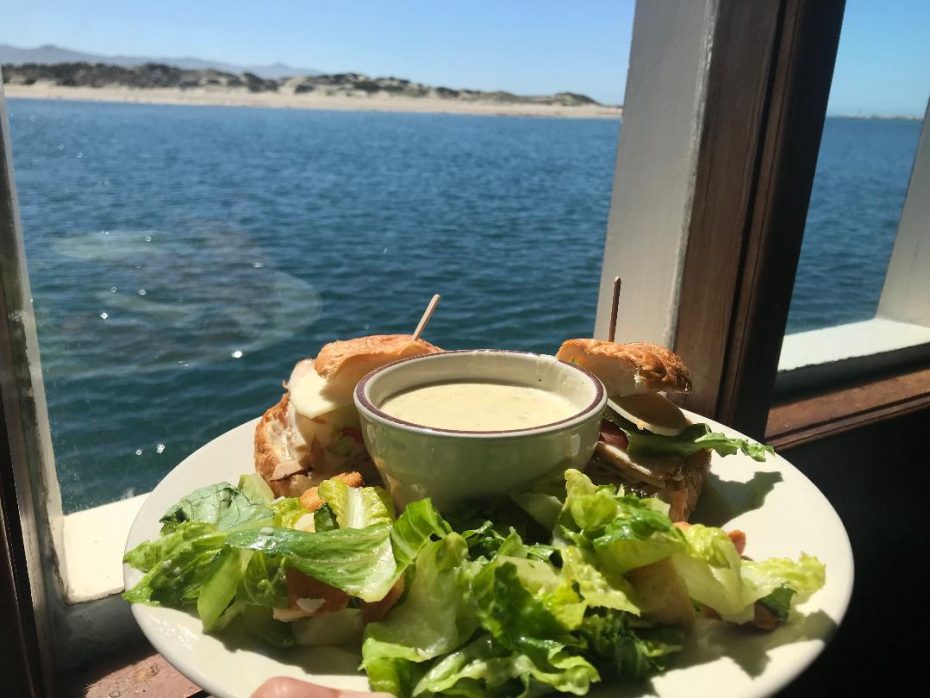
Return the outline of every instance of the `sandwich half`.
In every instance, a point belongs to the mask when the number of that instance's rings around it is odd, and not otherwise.
[[[692,387],[689,371],[680,356],[663,346],[644,342],[624,344],[594,339],[572,339],[564,342],[557,355],[559,359],[589,370],[603,382],[610,398],[593,459],[586,470],[594,481],[622,485],[627,490],[642,496],[656,497],[669,504],[669,516],[674,521],[687,521],[697,505],[710,465],[712,452],[729,455],[740,451],[759,461],[764,460],[772,448],[743,439],[733,439],[712,431],[708,425],[690,420],[665,394],[689,392]]]
[[[369,372],[395,360],[423,354],[439,352],[439,348],[421,339],[414,340],[411,335],[374,335],[355,339],[333,342],[324,346],[316,358],[298,361],[285,385],[285,392],[279,402],[265,412],[256,428],[254,447],[255,467],[277,496],[298,496],[333,475],[354,470],[372,476],[373,472],[361,434],[358,414],[353,401],[353,392],[360,379]]]

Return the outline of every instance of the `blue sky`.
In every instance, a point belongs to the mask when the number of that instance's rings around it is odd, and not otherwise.
[[[583,2],[536,0],[363,0],[234,2],[215,0],[140,2],[136,0],[5,0],[0,41],[23,47],[51,43],[92,52],[161,56],[194,56],[244,64],[280,61],[330,72],[357,71],[375,75],[395,75],[431,84],[482,89],[505,89],[520,93],[583,92],[609,104],[623,101],[634,0],[587,0]],[[829,110],[834,114],[923,115],[930,87],[930,0],[849,0]]]
[[[930,91],[930,0],[847,0],[828,112],[834,114],[895,115],[924,116]]]

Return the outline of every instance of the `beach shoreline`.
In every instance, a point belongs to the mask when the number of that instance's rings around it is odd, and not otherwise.
[[[487,101],[468,101],[435,97],[351,96],[335,95],[331,96],[311,93],[252,92],[230,89],[135,88],[121,87],[73,87],[38,83],[33,85],[7,84],[3,86],[5,97],[10,98],[199,106],[219,106],[314,110],[365,111],[529,117],[621,119],[623,108],[598,105],[567,106],[525,103],[503,103]]]

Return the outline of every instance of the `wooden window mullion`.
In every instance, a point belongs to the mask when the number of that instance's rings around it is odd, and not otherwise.
[[[695,370],[696,393],[686,400],[686,406],[759,438],[763,435],[781,348],[806,219],[844,9],[844,0],[771,0],[747,3],[737,0],[722,0],[719,5],[690,224],[682,279],[675,347]]]

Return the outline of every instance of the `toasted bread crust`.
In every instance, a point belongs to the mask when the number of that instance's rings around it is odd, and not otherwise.
[[[274,439],[269,427],[276,425],[283,429],[287,429],[289,425],[288,408],[289,398],[286,392],[277,404],[266,410],[256,428],[254,440],[254,457],[256,470],[266,481],[270,481],[279,463],[280,458],[276,452]]]
[[[373,335],[352,339],[334,341],[323,346],[314,361],[314,367],[319,375],[328,379],[355,363],[372,358],[391,360],[427,353],[434,353],[442,350],[422,339],[413,340],[412,335],[393,334],[395,335]]]
[[[670,505],[669,517],[674,521],[687,521],[696,508],[710,464],[711,450],[703,450],[689,456],[685,459],[682,471],[683,479],[673,482],[671,486],[665,490],[664,497],[662,491],[658,492],[658,497]]]
[[[324,478],[311,470],[311,457],[310,450],[288,442],[291,440],[299,440],[299,435],[291,423],[289,411],[289,397],[286,392],[277,404],[266,410],[256,427],[254,439],[254,462],[256,471],[263,477],[275,495],[288,497],[299,496],[309,488],[319,483]]]
[[[664,346],[645,342],[622,344],[599,339],[579,338],[564,341],[556,356],[559,359],[588,369],[604,382],[609,394],[623,394],[631,390],[635,392],[650,391],[685,392],[692,390],[690,374],[681,357]]]
[[[414,340],[411,335],[373,335],[349,340],[335,341],[323,346],[313,364],[316,372],[327,381],[327,391],[334,395],[350,396],[356,385],[368,372],[394,360],[425,354],[441,352],[441,349],[422,339]]]
[[[274,456],[267,430],[268,423],[272,421],[280,421],[280,414],[286,414],[287,393],[279,402],[264,412],[256,427],[254,437],[254,463],[256,471],[267,481],[274,470],[277,459]]]

